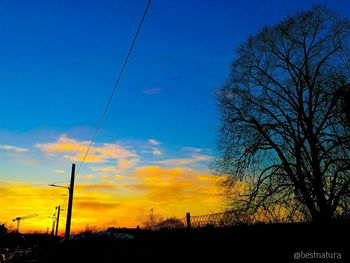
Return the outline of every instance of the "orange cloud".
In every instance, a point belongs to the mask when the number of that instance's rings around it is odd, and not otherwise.
[[[81,201],[78,199],[75,203],[75,208],[79,210],[81,209],[84,210],[90,210],[102,212],[109,210],[115,209],[120,207],[120,205],[116,203],[104,202],[94,200],[82,201]]]
[[[77,162],[82,160],[89,145],[90,141],[80,141],[70,138],[66,135],[61,135],[56,142],[43,144],[34,145],[45,153],[50,156],[63,155],[63,157],[72,161]],[[105,143],[100,146],[96,146],[91,147],[90,151],[85,161],[85,162],[90,163],[104,163],[110,160],[115,160],[122,164],[124,168],[126,162],[130,166],[136,163],[138,158],[137,154],[130,150],[118,144],[113,144]]]
[[[182,168],[178,167],[172,168],[165,168],[158,166],[146,166],[136,169],[131,176],[137,181],[133,184],[125,185],[134,191],[142,192],[148,201],[152,203],[154,207],[160,206],[169,213],[171,213],[167,207],[172,207],[176,210],[189,211],[200,213],[205,213],[204,211],[220,210],[222,201],[221,196],[221,190],[218,185],[219,179],[218,177],[211,175],[204,171],[200,171],[188,168]]]
[[[131,167],[135,166],[138,161],[137,159],[122,159],[118,161],[118,168],[124,170],[122,169],[127,169]]]
[[[110,182],[106,181],[108,182],[92,183],[85,183],[77,184],[75,188],[76,190],[80,192],[85,192],[94,191],[101,192],[99,191],[106,192],[112,190],[117,190],[115,189],[119,186],[114,183],[115,182]]]

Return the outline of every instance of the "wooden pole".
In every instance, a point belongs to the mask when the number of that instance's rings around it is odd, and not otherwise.
[[[75,164],[72,164],[71,178],[69,190],[69,198],[67,214],[66,226],[65,235],[65,241],[68,242],[70,236],[71,218],[72,214],[73,196],[74,188],[75,170]]]
[[[191,218],[190,213],[187,213],[186,216],[186,226],[189,230],[191,227]]]
[[[52,219],[53,219],[53,223],[51,232],[51,236],[55,235],[54,234],[55,228],[55,216],[56,216],[54,213]]]
[[[59,224],[60,212],[60,206],[58,206],[57,208],[57,212],[56,227],[55,236],[58,236],[58,228]]]

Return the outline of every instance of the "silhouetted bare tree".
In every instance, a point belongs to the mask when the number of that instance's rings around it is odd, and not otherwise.
[[[163,216],[159,214],[153,213],[153,208],[152,211],[145,214],[143,214],[139,216],[138,220],[141,224],[143,228],[151,228],[161,223],[165,220]]]
[[[234,205],[252,211],[264,208],[280,206],[291,214],[303,212],[314,221],[327,221],[337,215],[348,213],[350,196],[350,143],[348,129],[345,123],[346,118],[341,103],[341,91],[349,90],[349,71],[345,59],[349,46],[350,22],[323,6],[315,5],[311,10],[291,16],[274,26],[265,27],[256,35],[251,37],[237,48],[237,58],[233,61],[231,79],[218,91],[218,100],[223,124],[221,129],[219,146],[223,154],[217,163],[217,171],[221,174],[226,175],[224,183],[228,190],[238,183],[243,184],[244,193],[235,198]]]

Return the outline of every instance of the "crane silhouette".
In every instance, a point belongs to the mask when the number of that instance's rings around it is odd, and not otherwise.
[[[17,217],[12,220],[14,221],[12,222],[17,221],[17,227],[16,232],[19,233],[20,221],[24,219],[30,218],[38,216],[38,214],[32,214],[25,216]]]

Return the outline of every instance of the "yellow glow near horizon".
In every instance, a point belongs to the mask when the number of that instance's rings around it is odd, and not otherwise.
[[[172,217],[183,218],[187,212],[196,215],[207,214],[220,211],[224,208],[221,192],[218,183],[218,177],[211,175],[207,170],[208,164],[213,158],[208,150],[188,147],[180,147],[177,151],[169,153],[161,143],[154,139],[150,139],[146,142],[138,142],[130,145],[121,141],[113,143],[96,143],[91,149],[85,164],[85,173],[80,172],[76,179],[74,198],[72,224],[72,231],[77,232],[88,226],[103,230],[110,226],[119,227],[135,227],[143,224],[139,220],[152,209],[156,214],[161,215],[165,218]],[[62,205],[66,199],[60,219],[60,233],[64,231],[67,202],[67,189],[48,187],[47,183],[42,185],[26,183],[20,180],[10,182],[10,177],[7,173],[14,175],[14,171],[10,169],[5,169],[0,191],[2,208],[0,212],[0,223],[6,223],[15,227],[16,223],[12,222],[13,218],[30,214],[38,214],[38,216],[22,220],[20,228],[21,232],[46,232],[47,227],[52,228],[52,216],[57,205]],[[7,146],[3,156],[4,160],[19,163],[20,174],[17,178],[27,178],[32,181],[36,179],[48,182],[60,181],[69,179],[66,171],[60,169],[67,160],[79,163],[90,142],[72,138],[67,135],[63,134],[53,141],[45,143],[37,143],[25,150],[16,146]],[[20,151],[21,155],[13,156],[13,151]],[[36,159],[36,163],[27,163],[31,158]],[[42,170],[52,172],[48,174]]]
[[[135,227],[141,224],[138,220],[153,208],[156,213],[166,217],[174,217],[183,218],[188,211],[195,215],[210,213],[222,209],[222,201],[216,177],[201,171],[181,167],[167,168],[156,166],[145,166],[134,169],[127,178],[112,176],[102,179],[98,182],[80,182],[78,176],[75,187],[72,226],[72,232],[77,232],[88,226],[103,230],[110,226],[119,227]],[[20,232],[45,232],[48,226],[51,230],[52,219],[48,217],[53,215],[56,205],[61,204],[67,191],[65,189],[53,188],[20,182],[12,182],[6,181],[0,187],[2,208],[0,212],[0,223],[6,223],[15,227],[15,222],[11,222],[13,218],[30,214],[38,214],[38,216],[22,220],[20,227]],[[60,233],[64,231],[66,211],[62,211],[60,223]]]

